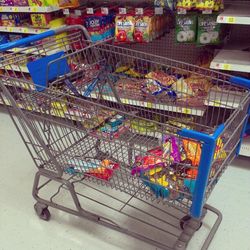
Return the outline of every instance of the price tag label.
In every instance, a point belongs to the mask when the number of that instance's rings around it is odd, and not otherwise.
[[[155,15],[163,15],[163,8],[161,7],[156,7],[155,10]]]
[[[215,108],[216,107],[220,107],[221,106],[221,102],[219,100],[215,100],[214,103]]]
[[[205,9],[207,10],[203,10],[202,13],[203,14],[212,14],[212,9]]]
[[[13,12],[18,12],[19,11],[18,7],[14,7],[13,10]]]
[[[187,115],[191,114],[191,109],[185,108],[183,108],[182,111],[184,114],[189,114]]]
[[[138,15],[143,15],[144,13],[144,12],[143,8],[136,8],[135,10],[135,14]]]
[[[38,12],[38,7],[32,7],[31,10],[31,12]]]
[[[13,28],[11,27],[10,26],[7,30],[10,32],[13,32]]]
[[[86,10],[87,14],[94,14],[94,9],[92,8],[87,8]]]
[[[229,64],[223,64],[223,69],[226,70],[231,70],[231,65]]]
[[[0,12],[4,11],[3,10],[3,7],[0,7]]]
[[[228,17],[227,20],[228,23],[235,23],[236,22],[235,17]]]
[[[104,15],[108,15],[109,13],[109,9],[106,7],[102,7],[101,9],[101,13]]]
[[[69,15],[70,14],[69,9],[64,9],[63,12],[64,15]]]
[[[127,104],[129,104],[129,100],[128,99],[124,99],[124,103]]]
[[[147,103],[147,108],[152,108],[153,107],[152,103]]]
[[[180,8],[177,10],[177,14],[186,14],[187,13],[186,9]]]
[[[127,14],[127,9],[125,8],[119,8],[119,14],[125,14],[123,15]]]
[[[81,16],[82,12],[81,14],[81,10],[75,10],[75,15],[80,16]]]
[[[23,32],[26,33],[28,33],[28,28],[23,28]]]

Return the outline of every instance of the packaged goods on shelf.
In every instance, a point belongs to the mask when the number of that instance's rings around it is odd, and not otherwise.
[[[59,4],[59,0],[28,0],[29,6],[47,7],[52,6],[58,6]]]

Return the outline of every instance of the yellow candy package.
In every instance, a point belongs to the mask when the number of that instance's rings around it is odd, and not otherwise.
[[[213,0],[197,0],[196,3],[196,9],[203,10],[213,10],[214,8],[215,2],[217,1]]]

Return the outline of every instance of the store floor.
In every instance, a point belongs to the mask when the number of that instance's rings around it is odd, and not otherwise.
[[[0,250],[28,250],[32,249],[41,250],[97,250],[101,249],[114,250],[120,249],[133,250],[139,250],[144,249],[148,250],[156,248],[133,238],[98,225],[87,220],[72,216],[54,209],[50,209],[52,216],[50,222],[46,222],[39,219],[36,215],[33,208],[34,201],[31,195],[34,174],[36,169],[27,151],[7,114],[0,112],[0,165],[1,169],[0,188]],[[246,158],[239,158],[229,167],[223,176],[209,199],[208,203],[217,208],[223,213],[223,221],[209,249],[214,250],[245,250],[250,249],[249,237],[250,229],[250,161]],[[196,233],[189,245],[188,250],[195,250],[200,248],[200,240],[203,236],[205,230],[212,219],[208,216],[204,222],[204,226],[200,231]]]

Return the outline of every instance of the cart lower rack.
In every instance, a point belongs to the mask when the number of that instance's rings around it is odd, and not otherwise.
[[[225,169],[238,153],[248,114],[249,100],[248,81],[165,58],[112,45],[109,41],[94,44],[84,39],[89,37],[82,26],[73,26],[69,28],[52,31],[10,44],[0,46],[1,51],[39,41],[28,53],[23,53],[22,57],[14,53],[2,57],[1,67],[3,71],[0,84],[2,102],[9,105],[8,110],[17,128],[38,169],[33,188],[33,195],[37,202],[34,208],[41,219],[49,220],[50,215],[48,207],[54,207],[78,216],[87,218],[165,249],[185,249],[194,232],[200,228],[202,220],[208,210],[217,214],[218,218],[203,246],[207,248],[221,221],[221,215],[217,210],[205,205],[206,201]],[[20,65],[25,63],[32,77],[23,73],[17,74],[11,64]],[[60,201],[60,195],[65,191],[70,194],[74,207],[68,206]],[[105,209],[112,212],[109,219],[105,214]],[[47,191],[49,186],[56,191]]]

